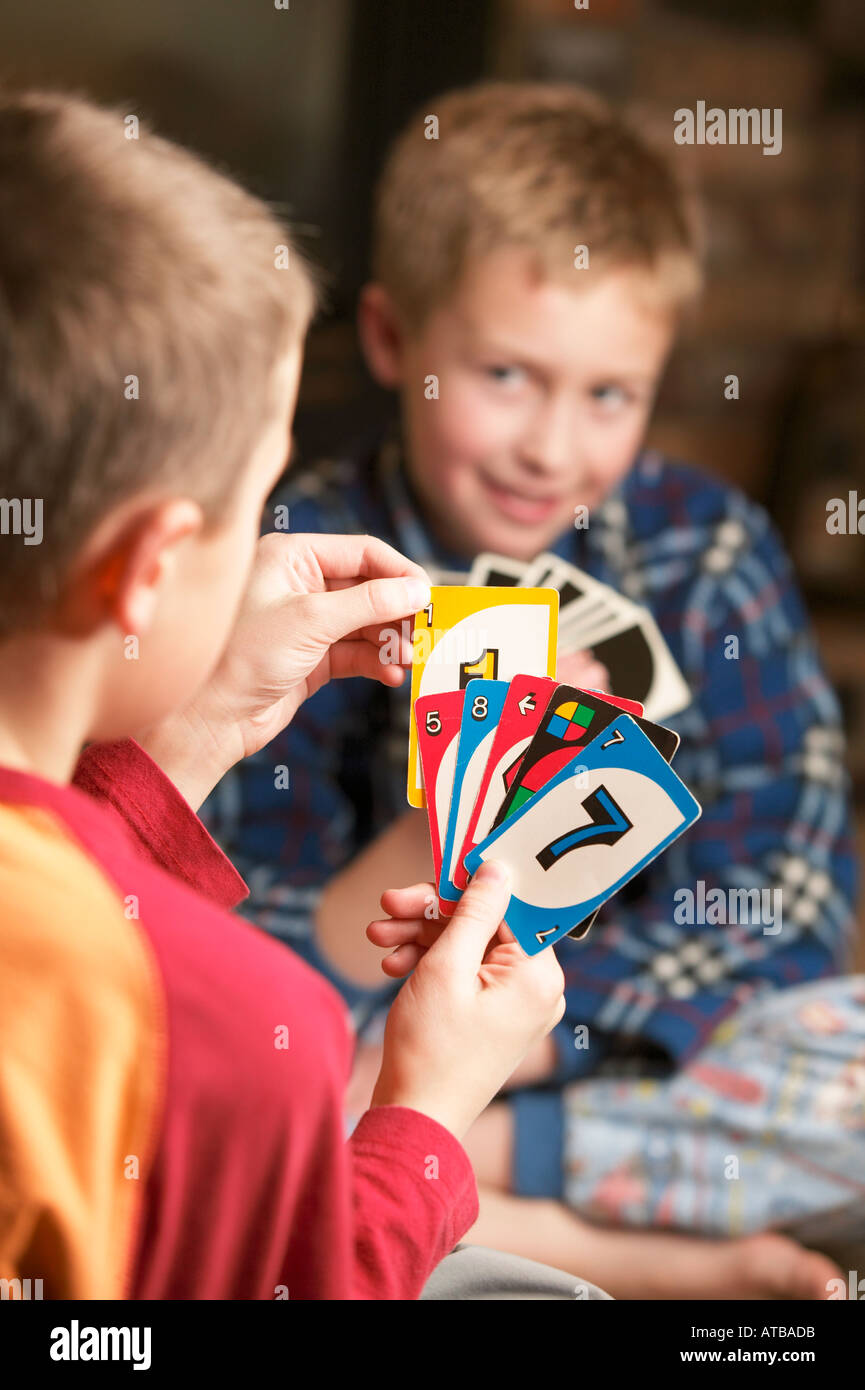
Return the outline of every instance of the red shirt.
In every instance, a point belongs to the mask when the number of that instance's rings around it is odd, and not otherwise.
[[[69,788],[0,768],[0,997],[5,1063],[0,1069],[0,1277],[42,1277],[46,1297],[415,1299],[434,1268],[477,1218],[477,1190],[467,1155],[453,1135],[432,1119],[400,1106],[369,1110],[346,1142],[341,1099],[351,1066],[352,1040],[345,1009],[336,992],[287,948],[228,911],[246,895],[245,885],[173,785],[133,741],[88,748]]]

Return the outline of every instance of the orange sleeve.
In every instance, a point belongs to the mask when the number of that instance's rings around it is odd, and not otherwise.
[[[100,871],[49,812],[37,808],[0,806],[0,1021],[0,1278],[42,1279],[44,1298],[122,1298],[127,1287],[162,1093],[166,1043],[160,981],[146,941],[134,918],[135,903],[124,904]]]

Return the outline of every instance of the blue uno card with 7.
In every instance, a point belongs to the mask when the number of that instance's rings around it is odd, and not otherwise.
[[[568,765],[465,857],[466,868],[472,875],[485,858],[497,858],[508,865],[512,879],[512,896],[504,917],[522,948],[531,956],[557,941],[614,894],[697,820],[702,812],[695,798],[631,717],[623,714],[606,728]]]
[[[453,883],[456,855],[461,849],[509,686],[508,681],[476,678],[469,681],[466,687],[447,827],[444,843],[438,889],[441,910],[446,916],[452,912],[463,891]]]

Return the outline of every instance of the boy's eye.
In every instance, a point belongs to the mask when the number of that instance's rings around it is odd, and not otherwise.
[[[523,385],[527,378],[527,374],[524,368],[516,366],[494,365],[486,369],[487,375],[493,380],[503,385],[510,386]]]
[[[593,401],[597,402],[603,411],[607,413],[613,413],[632,403],[636,397],[623,387],[613,383],[605,383],[592,388],[590,394]]]

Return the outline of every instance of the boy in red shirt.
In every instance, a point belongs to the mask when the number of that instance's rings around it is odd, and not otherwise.
[[[334,676],[366,675],[396,686],[404,672],[379,661],[378,629],[411,614],[429,598],[426,574],[383,542],[364,537],[268,536],[255,551],[262,505],[284,466],[305,329],[315,301],[311,275],[269,209],[189,154],[143,130],[132,140],[123,116],[72,98],[37,93],[0,98],[0,1018],[0,1279],[41,1279],[47,1298],[413,1298],[477,1216],[476,1184],[460,1139],[516,1066],[563,1014],[562,975],[552,952],[527,960],[500,923],[507,892],[500,870],[477,876],[452,924],[418,966],[391,1012],[382,1069],[370,1109],[345,1144],[341,1102],[352,1050],[343,1005],[334,991],[284,947],[228,913],[246,889],[192,811],[230,765],[269,741],[310,693]]]

